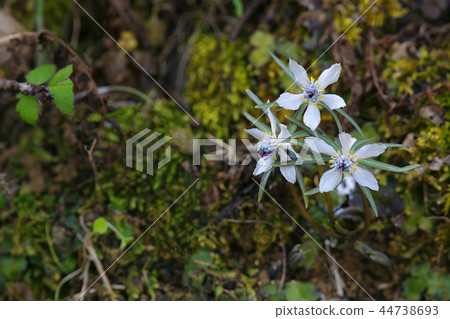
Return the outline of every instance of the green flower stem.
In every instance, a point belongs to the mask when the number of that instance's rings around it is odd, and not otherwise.
[[[326,199],[328,212],[330,221],[334,227],[335,223],[335,219],[332,201],[329,192],[325,192],[324,194]],[[323,171],[319,164],[317,164],[317,167],[319,175],[319,179],[322,177]]]
[[[370,219],[371,213],[368,200],[361,188],[360,186],[359,189],[363,200],[365,217],[365,224],[363,229],[359,236],[358,236],[357,240],[360,240],[364,238],[367,234],[369,229],[370,223]]]
[[[334,237],[338,237],[340,236],[334,233],[331,233],[321,226],[313,219],[305,208],[303,204],[299,195],[298,194],[296,189],[294,185],[289,183],[289,187],[295,202],[300,211],[301,215],[311,224],[311,226],[321,233],[329,235]]]

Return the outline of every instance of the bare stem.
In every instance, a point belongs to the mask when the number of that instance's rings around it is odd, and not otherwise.
[[[299,196],[294,185],[289,183],[289,187],[292,195],[294,199],[294,201],[299,209],[301,214],[311,225],[314,228],[320,232],[326,234],[336,237],[338,236],[335,234],[331,234],[324,228],[320,225],[313,219],[305,208],[300,197]]]
[[[54,96],[50,92],[49,88],[44,85],[36,85],[24,82],[19,82],[12,80],[4,79],[0,79],[0,90],[12,91],[16,91],[21,93],[25,95],[31,95],[35,96],[38,103],[40,104],[49,103],[49,104],[53,103]]]
[[[332,201],[329,192],[325,192],[324,194],[326,199],[328,211],[329,218],[331,223],[334,225],[335,223],[335,218]],[[323,171],[319,164],[317,165],[319,176],[319,178],[322,177]]]

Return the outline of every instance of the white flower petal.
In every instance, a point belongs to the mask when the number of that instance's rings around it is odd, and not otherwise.
[[[304,68],[294,61],[295,60],[289,59],[289,67],[290,69],[293,73],[295,77],[296,81],[296,83],[298,83],[301,85],[307,82],[307,73]]]
[[[296,152],[295,151],[290,143],[282,143],[283,146],[287,147],[288,150],[295,154],[295,155],[298,159],[300,155]]]
[[[356,184],[355,179],[348,175],[347,176],[343,178],[341,183],[340,183],[336,189],[338,195],[343,196],[349,196],[351,200],[353,197],[352,192],[353,192],[356,186]]]
[[[377,144],[371,144],[361,147],[357,152],[356,150],[355,154],[358,159],[370,158],[371,157],[375,157],[381,154],[386,150],[386,146]]]
[[[339,139],[341,143],[342,147],[342,153],[343,155],[347,155],[349,152],[352,146],[356,141],[357,139],[352,137],[350,134],[343,132],[339,134]]]
[[[339,77],[341,71],[341,67],[339,63],[335,63],[337,64],[334,64],[329,68],[324,71],[323,71],[318,80],[318,84],[320,85],[320,89],[324,89],[329,85],[337,81]]]
[[[337,184],[338,186],[341,181],[342,177],[335,169],[330,169],[322,175],[322,176],[319,183],[319,189],[321,193],[326,192],[328,192],[336,188]]]
[[[307,108],[303,119],[304,123],[312,130],[315,130],[319,124],[321,120],[320,116],[320,112],[317,106],[311,103],[310,103]]]
[[[282,174],[288,182],[294,184],[296,180],[296,174],[294,166],[282,166],[281,165],[280,170]],[[279,148],[278,153],[279,151],[280,158],[280,162],[282,163],[286,163],[286,162],[291,160],[292,159],[288,156],[285,148]]]
[[[356,169],[353,173],[352,175],[355,179],[360,185],[365,186],[373,190],[378,191],[379,188],[378,183],[373,174],[367,170],[359,167],[356,167]]]
[[[271,165],[274,161],[270,156],[266,156],[268,157],[260,158],[258,161],[255,169],[253,173],[253,175],[258,175],[267,171],[272,167]]]
[[[314,137],[306,137],[304,141],[309,148],[313,151],[321,153],[332,156],[336,152],[334,148],[321,139]]]
[[[282,140],[287,138],[291,137],[291,135],[286,125],[282,124],[280,124],[280,135],[279,133],[278,139]]]
[[[280,96],[276,101],[277,102],[279,106],[283,107],[285,109],[293,110],[297,110],[301,104],[303,100],[303,98],[302,94],[301,94],[282,93]]]
[[[346,104],[342,97],[339,96],[334,94],[324,94],[321,100],[331,109],[341,108],[346,106]]]
[[[276,122],[274,114],[271,112],[270,107],[266,112],[268,116],[270,121],[271,127],[271,129],[272,133],[276,133]]]
[[[296,182],[296,174],[294,166],[283,166],[279,168],[281,169],[280,170],[285,179],[289,182],[293,184]]]
[[[256,128],[251,128],[253,129],[244,129],[244,131],[257,139],[261,139],[261,138],[263,135],[265,133],[260,130]]]

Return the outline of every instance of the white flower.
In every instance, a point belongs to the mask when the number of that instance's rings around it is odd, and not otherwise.
[[[347,176],[343,178],[341,183],[337,186],[336,190],[338,195],[343,196],[349,196],[350,200],[351,199],[353,198],[352,193],[355,189],[356,185],[355,179],[349,176]]]
[[[308,103],[308,105],[303,120],[306,125],[313,130],[315,130],[319,124],[321,119],[319,110],[317,106],[318,102],[322,101],[324,103],[331,109],[341,108],[346,106],[345,102],[340,96],[333,94],[323,94],[326,87],[338,80],[341,71],[341,67],[339,63],[334,64],[329,68],[322,72],[322,73],[317,81],[313,77],[308,78],[305,69],[294,61],[290,59],[289,63],[289,67],[295,77],[297,83],[301,83],[303,92],[299,94],[284,93],[275,101],[283,108],[291,110],[297,110],[303,102]]]
[[[329,161],[331,169],[324,173],[321,178],[319,184],[319,188],[320,192],[328,192],[336,188],[342,181],[342,174],[345,178],[348,174],[354,178],[356,182],[363,186],[367,187],[378,192],[379,187],[377,181],[372,173],[365,169],[358,167],[358,160],[377,156],[381,154],[386,150],[386,146],[377,144],[371,144],[363,146],[353,154],[349,152],[356,139],[349,134],[345,133],[338,134],[341,145],[341,150],[336,150],[324,141],[315,137],[309,137],[305,138],[305,143],[314,151],[322,153],[331,156],[331,160]]]
[[[253,174],[258,175],[267,171],[272,167],[271,164],[275,162],[278,155],[281,163],[286,162],[291,160],[290,156],[287,153],[288,150],[293,152],[297,156],[290,142],[285,142],[285,140],[291,137],[290,133],[285,124],[280,124],[280,133],[276,135],[276,124],[274,116],[269,108],[265,113],[269,116],[271,127],[271,132],[264,132],[256,128],[243,130],[259,140],[255,147],[261,158],[257,162],[257,164]],[[282,174],[288,182],[295,183],[296,179],[296,174],[294,166],[281,166],[280,169]]]

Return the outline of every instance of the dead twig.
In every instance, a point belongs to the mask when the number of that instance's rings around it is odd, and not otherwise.
[[[331,256],[329,247],[330,245],[329,241],[325,239],[325,247],[327,254],[329,262],[330,267],[330,271],[332,274],[334,278],[334,282],[336,287],[336,291],[337,295],[341,298],[345,296],[344,292],[345,284],[340,275],[339,272],[336,262],[329,256]]]
[[[0,90],[12,91],[16,91],[21,93],[25,95],[31,95],[35,96],[38,103],[41,104],[53,104],[54,96],[50,92],[49,88],[44,85],[36,85],[25,82],[20,82],[13,80],[4,79],[0,79]]]
[[[85,264],[84,269],[81,275],[81,277],[83,280],[82,286],[81,290],[79,294],[81,295],[80,300],[83,301],[84,299],[85,294],[82,293],[85,292],[87,288],[89,277],[89,269],[91,261],[88,259]]]
[[[93,262],[99,274],[106,289],[111,296],[115,295],[110,282],[104,270],[104,268],[96,252],[93,244],[91,238],[91,233],[85,224],[84,219],[84,214],[81,214],[79,219],[80,225],[87,235],[84,238],[78,234],[79,238],[84,244],[88,252],[89,257]]]
[[[85,145],[85,151],[86,151],[88,155],[88,159],[90,163],[92,169],[94,173],[96,188],[98,192],[101,192],[101,187],[98,175],[98,173],[94,158],[93,157],[93,152],[95,148],[97,141],[97,139],[95,138],[91,145],[91,146],[88,150]]]

